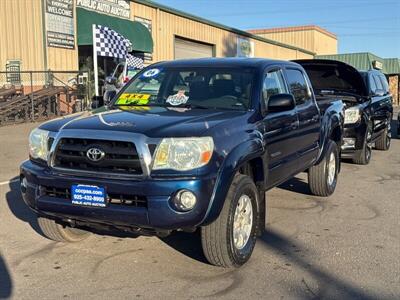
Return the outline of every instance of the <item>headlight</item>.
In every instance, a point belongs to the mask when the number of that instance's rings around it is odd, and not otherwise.
[[[49,132],[44,130],[39,129],[35,129],[30,133],[29,140],[29,153],[31,158],[37,159],[41,159],[47,161],[48,147],[48,138]]]
[[[357,123],[360,119],[361,118],[360,111],[358,108],[350,108],[345,110],[345,118],[344,123],[347,124],[352,124]]]
[[[209,137],[201,137],[197,138],[164,138],[159,145],[156,151],[155,157],[153,165],[153,170],[164,169],[172,169],[182,171],[190,170],[204,166],[210,161],[214,148],[213,138]]]

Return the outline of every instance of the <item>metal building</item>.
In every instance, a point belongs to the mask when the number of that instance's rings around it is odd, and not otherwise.
[[[91,55],[92,35],[91,24],[107,25],[131,39],[134,53],[144,55],[146,65],[161,60],[169,60],[177,58],[214,56],[218,57],[233,56],[251,56],[281,59],[312,58],[315,54],[313,50],[268,39],[206,20],[171,8],[148,1],[136,0],[0,0],[0,71],[5,70],[7,63],[19,63],[22,70],[77,70],[85,66],[85,58]]]

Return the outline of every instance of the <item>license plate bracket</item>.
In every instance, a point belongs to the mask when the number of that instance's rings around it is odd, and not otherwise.
[[[71,190],[71,200],[73,205],[93,207],[106,207],[107,205],[105,188],[96,186],[88,185],[84,185],[79,184],[75,185],[72,185]]]

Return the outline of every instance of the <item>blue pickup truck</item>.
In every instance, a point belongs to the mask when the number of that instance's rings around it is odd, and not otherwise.
[[[266,191],[286,181],[301,172],[307,172],[310,190],[314,195],[329,196],[334,192],[339,171],[344,119],[344,103],[333,94],[317,102],[307,74],[298,63],[263,59],[227,58],[173,61],[157,63],[141,71],[116,95],[109,106],[44,123],[30,134],[30,159],[22,163],[20,177],[23,200],[38,214],[38,222],[44,234],[55,241],[74,242],[84,239],[91,229],[116,229],[143,234],[164,236],[174,231],[201,231],[203,252],[211,264],[226,267],[239,267],[250,258],[258,235],[263,232],[266,222]]]

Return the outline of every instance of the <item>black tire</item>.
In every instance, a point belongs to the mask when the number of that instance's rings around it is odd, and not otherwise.
[[[229,268],[241,266],[248,261],[253,251],[256,241],[259,221],[258,196],[258,192],[256,186],[253,181],[249,176],[238,174],[235,177],[230,187],[221,212],[218,218],[212,223],[201,228],[201,238],[203,251],[205,256],[210,263],[214,265]],[[235,212],[239,202],[239,198],[246,194],[250,199],[252,210],[252,225],[248,240],[240,250],[234,244],[233,232],[234,220]]]
[[[363,147],[362,149],[358,150],[356,150],[353,159],[353,163],[361,165],[366,165],[370,162],[372,154],[372,148],[369,142],[370,142],[370,134],[367,134],[364,140]]]
[[[389,123],[382,134],[380,136],[376,141],[375,144],[375,148],[378,150],[384,151],[388,151],[390,149],[391,141],[391,127],[390,123]]]
[[[313,166],[309,169],[308,176],[308,183],[311,191],[313,195],[324,197],[329,196],[334,193],[336,186],[340,160],[339,156],[339,152],[338,145],[334,141],[330,140],[327,146],[327,150],[325,156],[319,164]],[[335,169],[333,181],[329,182],[329,174],[328,169],[331,156],[333,154]]]
[[[38,217],[38,223],[40,228],[45,236],[50,239],[59,242],[78,242],[88,237],[89,232],[75,228],[68,227],[64,227],[53,220],[46,218],[42,217]]]

